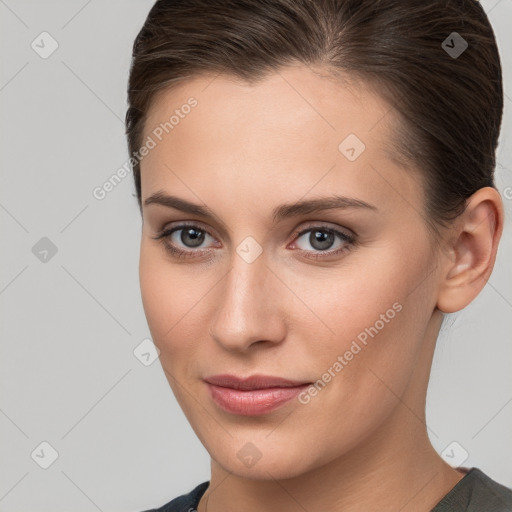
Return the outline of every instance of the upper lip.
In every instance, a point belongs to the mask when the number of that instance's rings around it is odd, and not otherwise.
[[[290,380],[279,377],[263,375],[254,375],[244,378],[226,374],[216,375],[203,379],[208,383],[219,386],[240,390],[250,390],[270,388],[281,387],[295,387],[310,384],[309,382]]]

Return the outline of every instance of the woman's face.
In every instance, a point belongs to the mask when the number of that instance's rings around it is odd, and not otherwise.
[[[149,151],[142,164],[143,226],[140,259],[140,281],[144,307],[152,337],[160,352],[160,362],[180,405],[211,457],[228,471],[251,478],[288,478],[323,465],[384,434],[398,417],[418,428],[430,361],[428,357],[436,334],[436,268],[424,218],[424,193],[418,173],[398,166],[384,149],[389,140],[388,123],[395,114],[382,100],[360,87],[349,88],[301,66],[289,67],[251,86],[223,75],[204,75],[159,94],[148,115],[143,140]],[[275,389],[275,383],[253,382],[256,387],[272,387],[271,391],[238,391],[208,384],[204,379],[227,374],[241,379],[256,375],[282,378],[304,384],[301,388]],[[164,196],[170,196],[197,207],[186,211]],[[165,229],[168,236],[155,239]],[[330,204],[312,207],[321,200]]]

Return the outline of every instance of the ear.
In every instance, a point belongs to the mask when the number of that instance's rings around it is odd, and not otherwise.
[[[438,293],[437,308],[446,313],[451,313],[461,310],[473,300],[486,284],[494,267],[497,251],[503,228],[504,216],[503,203],[500,195],[493,187],[484,187],[475,192],[467,201],[467,208],[456,221],[447,247],[440,261],[442,267],[440,275],[441,279]]]

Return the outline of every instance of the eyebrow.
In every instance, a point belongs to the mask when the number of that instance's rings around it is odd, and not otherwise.
[[[352,208],[363,209],[378,211],[377,207],[359,199],[345,197],[337,195],[323,197],[283,204],[274,209],[272,215],[273,223],[276,223],[286,218],[318,212],[333,209],[348,209]],[[190,202],[172,195],[168,195],[163,192],[159,191],[150,196],[144,201],[144,205],[157,204],[187,213],[205,217],[218,219],[217,215],[208,207]]]

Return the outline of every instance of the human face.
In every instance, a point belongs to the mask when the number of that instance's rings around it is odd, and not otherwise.
[[[424,217],[424,192],[417,172],[398,167],[384,150],[389,137],[390,107],[363,87],[348,87],[302,66],[290,66],[252,86],[224,75],[202,75],[163,92],[154,101],[145,124],[144,142],[150,136],[156,143],[141,164],[143,223],[140,258],[140,283],[145,314],[168,381],[189,422],[214,460],[232,473],[253,478],[288,478],[318,467],[366,443],[401,406],[395,397],[405,395],[426,341],[425,335],[436,301],[431,247]],[[314,385],[297,388],[292,398],[278,404],[279,391],[270,398],[264,393],[225,392],[204,380],[223,373],[240,377],[266,375]],[[285,208],[281,206],[333,196],[345,196],[344,207],[315,210]],[[208,210],[182,211],[155,200],[158,194],[173,196]],[[161,126],[174,115],[173,125],[163,137]],[[182,229],[157,240],[163,230]],[[171,248],[184,251],[179,257]]]

